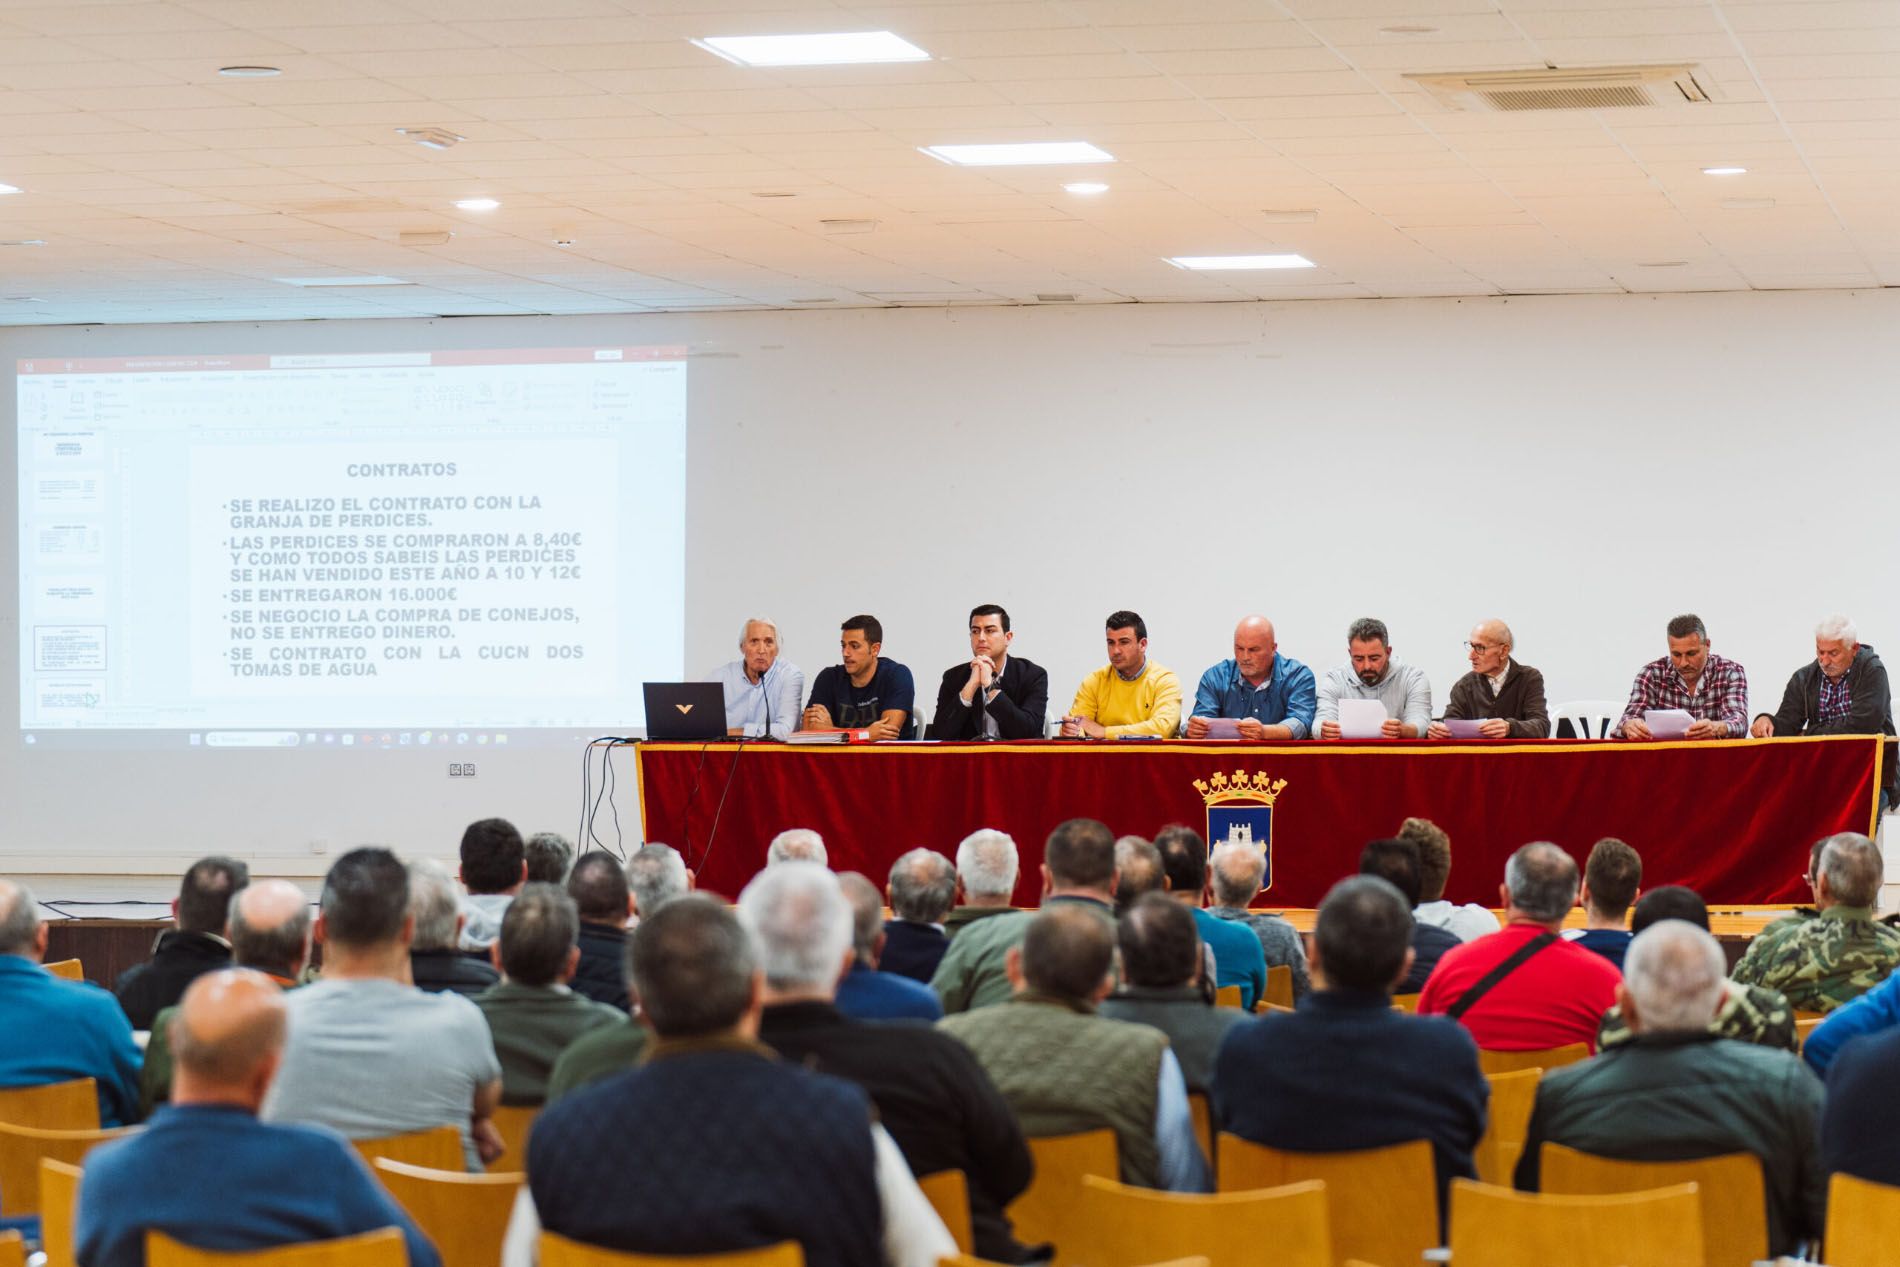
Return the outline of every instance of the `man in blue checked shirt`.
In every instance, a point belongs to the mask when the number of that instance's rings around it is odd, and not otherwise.
[[[1209,668],[1201,677],[1185,735],[1194,740],[1209,734],[1209,718],[1236,719],[1239,737],[1250,740],[1303,739],[1311,735],[1316,708],[1315,676],[1306,665],[1278,653],[1274,627],[1265,616],[1249,615],[1240,621],[1234,633],[1234,657]]]

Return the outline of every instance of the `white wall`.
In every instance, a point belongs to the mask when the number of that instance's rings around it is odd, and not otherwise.
[[[1014,615],[1018,652],[1049,667],[1057,706],[1101,657],[1101,617],[1127,606],[1148,618],[1152,655],[1189,679],[1226,653],[1235,617],[1259,609],[1277,620],[1283,650],[1322,670],[1342,657],[1345,625],[1359,614],[1386,619],[1398,654],[1428,670],[1438,701],[1463,667],[1460,645],[1474,619],[1496,613],[1515,627],[1521,658],[1545,671],[1552,699],[1622,695],[1639,664],[1662,653],[1665,620],[1692,609],[1708,621],[1716,649],[1749,667],[1756,708],[1772,708],[1821,615],[1844,609],[1876,645],[1900,624],[1887,493],[1900,452],[1891,418],[1900,393],[1900,296],[1883,292],[940,310],[0,331],[0,357],[226,350],[346,350],[686,341],[691,347],[687,641],[692,674],[729,658],[741,618],[757,611],[780,620],[789,655],[811,672],[834,659],[838,619],[867,609],[885,622],[887,654],[913,666],[922,692],[967,651],[963,616],[975,602],[1001,601]],[[264,870],[319,874],[327,851],[371,840],[444,855],[470,818],[502,812],[529,829],[573,830],[579,813],[578,752],[488,751],[478,780],[447,780],[439,753],[30,753],[0,742],[0,792],[14,811],[0,850],[0,872],[164,876],[212,848],[250,854]],[[629,758],[618,799],[629,840],[638,832]],[[0,528],[0,559],[16,559],[17,512]],[[0,696],[0,712],[18,717],[17,680]]]

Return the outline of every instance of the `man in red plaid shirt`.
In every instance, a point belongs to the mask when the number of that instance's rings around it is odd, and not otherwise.
[[[1685,737],[1689,739],[1741,738],[1748,733],[1746,676],[1741,664],[1710,653],[1707,630],[1699,617],[1691,614],[1672,618],[1667,627],[1669,655],[1645,665],[1634,681],[1626,709],[1612,735],[1637,741],[1655,738],[1643,718],[1647,710],[1681,709],[1695,719]]]

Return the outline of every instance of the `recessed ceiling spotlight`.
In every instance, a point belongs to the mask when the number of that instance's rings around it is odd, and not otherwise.
[[[930,54],[887,30],[821,34],[707,37],[689,41],[729,61],[746,66],[805,66],[923,61],[930,60]]]
[[[1087,142],[1076,141],[941,145],[920,147],[922,152],[952,165],[991,166],[1110,163],[1116,161],[1112,155]]]
[[[1436,33],[1440,28],[1427,25],[1405,24],[1397,24],[1378,28],[1381,34],[1404,36],[1422,35]]]
[[[7,184],[0,184],[0,196],[16,194],[21,192],[20,188]]]
[[[0,240],[0,247],[38,247],[46,245],[45,240],[41,239],[16,239],[14,240]]]
[[[1238,271],[1300,269],[1317,267],[1313,262],[1298,254],[1282,253],[1253,255],[1168,257],[1166,261],[1182,269],[1197,271]]]
[[[1107,192],[1110,188],[1109,184],[1098,182],[1071,182],[1063,185],[1064,191],[1076,195],[1090,196],[1097,195]]]
[[[235,65],[219,68],[217,73],[223,76],[239,78],[262,78],[278,76],[282,74],[281,68],[259,65]]]
[[[483,212],[497,209],[501,205],[497,199],[486,197],[477,197],[457,200],[452,204],[460,210],[474,212]]]
[[[412,140],[419,145],[436,150],[447,150],[468,138],[438,127],[428,127],[414,128],[401,127],[396,129],[399,134]]]
[[[1715,177],[1739,176],[1747,173],[1747,168],[1740,166],[1713,166],[1700,169],[1704,175]]]

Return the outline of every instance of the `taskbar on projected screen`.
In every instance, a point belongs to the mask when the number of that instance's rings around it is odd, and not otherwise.
[[[576,729],[565,727],[506,728],[470,727],[401,730],[372,727],[345,729],[296,730],[278,728],[183,730],[163,729],[80,729],[26,730],[21,733],[21,745],[34,751],[204,749],[215,751],[301,750],[350,751],[419,751],[444,749],[465,753],[485,749],[570,748],[604,736],[642,734],[640,728],[618,727]]]

